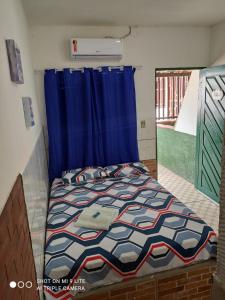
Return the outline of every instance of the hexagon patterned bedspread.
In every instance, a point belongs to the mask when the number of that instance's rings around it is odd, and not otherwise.
[[[66,184],[60,179],[56,179],[52,185],[47,222],[47,229],[45,253],[45,282],[44,286],[46,299],[58,299],[62,300],[75,299],[74,295],[79,292],[114,283],[133,277],[137,277],[179,267],[208,259],[216,256],[217,237],[213,229],[182,203],[166,190],[155,180],[148,175],[144,174],[139,176],[100,179],[72,185]],[[119,208],[119,214],[110,227],[108,231],[75,227],[75,222],[84,208],[93,204],[98,204],[105,207]]]

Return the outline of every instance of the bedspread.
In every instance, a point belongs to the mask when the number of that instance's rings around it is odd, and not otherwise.
[[[52,186],[48,211],[45,253],[45,295],[47,300],[54,299],[75,299],[74,295],[79,292],[101,286],[119,282],[125,279],[141,276],[179,267],[215,257],[217,237],[213,229],[151,177],[145,174],[138,176],[111,178],[90,181],[77,185],[64,184],[61,179],[56,179]],[[114,207],[119,209],[119,215],[107,231],[75,227],[74,222],[85,207],[89,206],[95,203],[107,207]]]

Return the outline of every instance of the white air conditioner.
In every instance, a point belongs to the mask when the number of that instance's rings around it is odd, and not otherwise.
[[[73,59],[85,57],[111,57],[120,58],[122,57],[123,49],[122,41],[119,39],[108,38],[100,39],[94,38],[90,39],[86,38],[72,38],[70,41],[71,56]]]

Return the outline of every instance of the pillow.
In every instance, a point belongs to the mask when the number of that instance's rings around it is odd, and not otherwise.
[[[100,167],[84,167],[86,168],[81,168],[70,170],[64,171],[62,174],[62,178],[64,183],[68,184],[79,183],[87,181],[96,179],[100,179],[107,176],[105,171],[104,168]]]
[[[128,163],[113,165],[105,167],[104,169],[108,177],[121,177],[133,175],[136,176],[143,174],[149,174],[149,170],[148,169],[143,163],[139,162],[134,162],[136,163]]]

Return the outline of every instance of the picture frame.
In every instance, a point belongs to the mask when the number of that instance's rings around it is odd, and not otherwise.
[[[32,104],[32,99],[29,97],[22,97],[23,108],[24,114],[25,124],[27,128],[32,127],[35,125],[34,116],[34,114]]]
[[[7,53],[8,57],[10,72],[11,80],[17,84],[23,84],[24,82],[23,72],[22,65],[20,50],[18,46],[14,40],[12,39],[8,39],[4,42],[6,42]]]

